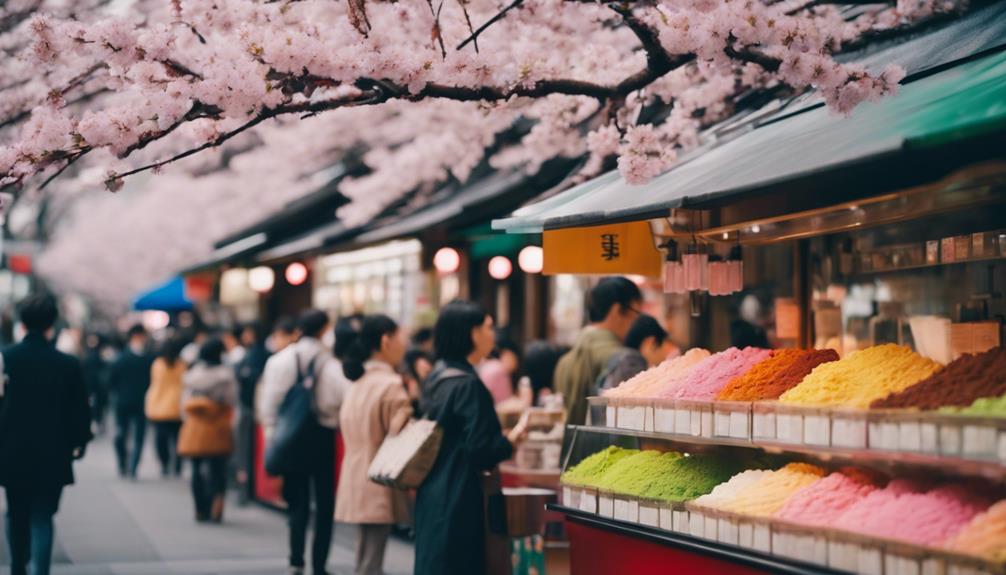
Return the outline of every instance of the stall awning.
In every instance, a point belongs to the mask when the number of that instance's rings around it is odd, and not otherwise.
[[[139,311],[152,310],[170,312],[193,310],[193,304],[185,295],[185,281],[181,276],[177,276],[137,296],[133,301],[133,309]]]
[[[360,235],[357,239],[360,244],[373,243],[414,234],[425,229],[444,223],[462,214],[468,207],[494,198],[522,184],[529,177],[520,170],[509,170],[495,173],[470,185],[447,191],[447,197],[440,201],[434,198],[429,207],[405,214],[386,225],[377,225]]]
[[[1006,134],[1006,52],[1000,52],[914,81],[901,87],[899,94],[857,107],[848,117],[820,107],[770,122],[702,154],[643,185],[633,186],[610,174],[574,188],[549,201],[518,211],[510,218],[493,223],[495,228],[524,233],[556,228],[586,226],[667,216],[672,208],[713,206],[748,195],[785,190],[797,194],[843,194],[851,199],[872,186],[896,189],[940,178],[955,163],[966,163],[977,158],[957,145],[990,134]],[[953,145],[952,153],[934,154]],[[1002,156],[1002,148],[985,152]],[[859,181],[870,183],[852,190]]]

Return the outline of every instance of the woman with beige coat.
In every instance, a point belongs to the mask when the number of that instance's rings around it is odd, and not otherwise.
[[[345,376],[354,381],[344,399],[340,413],[340,427],[345,446],[344,460],[337,491],[336,521],[357,524],[359,528],[355,571],[356,575],[382,575],[386,544],[392,525],[407,522],[408,515],[404,493],[369,481],[367,472],[370,464],[386,436],[398,433],[411,418],[412,408],[401,377],[393,366],[399,365],[404,357],[405,345],[396,323],[385,315],[366,316],[343,365]]]

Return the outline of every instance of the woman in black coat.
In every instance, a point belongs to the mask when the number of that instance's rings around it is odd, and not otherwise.
[[[485,574],[485,526],[482,483],[482,473],[492,469],[511,456],[514,444],[524,431],[518,427],[507,438],[503,435],[490,393],[478,377],[474,366],[493,350],[495,343],[492,318],[478,304],[456,301],[444,307],[436,324],[434,338],[438,362],[423,388],[420,406],[427,417],[437,421],[444,433],[437,460],[417,493],[415,526],[416,534],[415,575]]]

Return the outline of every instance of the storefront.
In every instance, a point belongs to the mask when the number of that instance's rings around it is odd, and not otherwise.
[[[336,317],[359,313],[385,313],[409,331],[434,309],[431,279],[421,266],[422,245],[417,239],[393,241],[356,250],[334,253],[318,257],[315,263],[313,306],[330,312]]]
[[[995,534],[1006,528],[1006,381],[1003,327],[1006,305],[1006,52],[995,51],[915,72],[897,95],[839,117],[822,108],[784,109],[638,189],[610,175],[523,210],[496,225],[509,231],[543,233],[545,273],[630,273],[638,265],[651,266],[675,317],[687,316],[689,353],[621,384],[613,393],[592,400],[589,424],[566,427],[561,503],[550,508],[566,517],[573,573],[664,573],[669,569],[701,573],[1002,573],[1006,542]],[[898,50],[915,58],[930,48],[923,37]],[[570,253],[563,238],[579,235],[579,253]]]

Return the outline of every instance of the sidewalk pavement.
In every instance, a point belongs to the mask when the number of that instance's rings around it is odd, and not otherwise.
[[[196,524],[187,479],[160,479],[158,465],[149,440],[137,481],[124,480],[117,476],[110,433],[92,443],[85,458],[75,465],[77,483],[65,489],[56,521],[56,543],[54,548],[53,575],[279,575],[286,574],[287,535],[285,514],[254,504],[241,508],[229,499],[223,525]],[[328,569],[334,575],[350,575],[354,564],[356,530],[354,526],[337,525]],[[390,575],[404,575],[412,572],[414,546],[393,537],[388,546],[384,570]],[[4,522],[0,520],[0,575],[9,574],[9,559]],[[5,499],[0,496],[0,511],[5,507]]]

